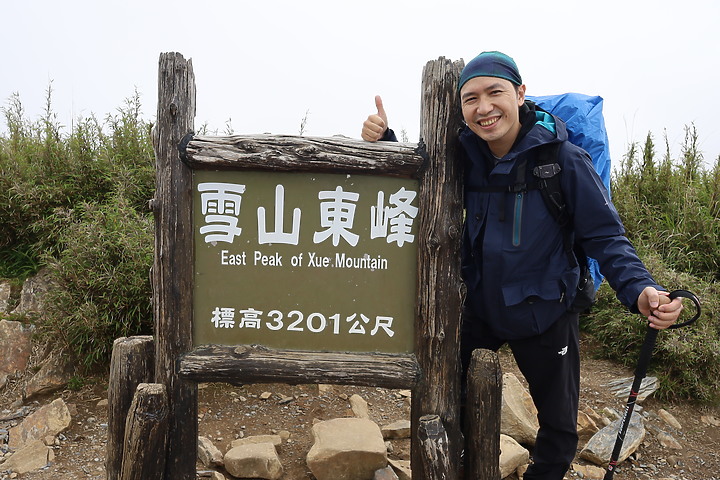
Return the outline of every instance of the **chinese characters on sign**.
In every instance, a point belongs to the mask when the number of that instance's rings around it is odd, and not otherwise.
[[[241,235],[242,229],[238,227],[238,217],[241,207],[242,196],[247,186],[238,184],[208,182],[199,184],[197,189],[201,194],[201,201],[204,224],[200,229],[207,243],[216,242],[233,243],[234,237]],[[400,247],[406,242],[414,242],[414,235],[410,233],[419,209],[411,204],[416,196],[416,191],[407,191],[403,187],[389,197],[389,206],[385,206],[383,190],[377,193],[377,205],[371,207],[370,218],[370,226],[371,238],[386,238],[388,243],[396,243]],[[359,236],[351,231],[355,222],[356,204],[359,198],[359,193],[344,191],[339,185],[334,191],[319,191],[322,231],[314,232],[313,243],[317,244],[330,239],[336,248],[342,239],[354,248],[357,244]],[[298,208],[293,209],[292,218],[292,228],[290,232],[284,232],[284,187],[279,183],[275,189],[274,231],[267,232],[265,207],[257,207],[258,244],[280,243],[298,245],[302,211]],[[388,236],[388,222],[390,226],[390,233]]]
[[[306,317],[300,312],[296,310],[288,313],[287,318],[295,319],[285,327],[283,320],[284,316],[279,310],[272,310],[266,314],[271,319],[265,324],[265,328],[276,331],[286,327],[287,331],[303,332],[306,327],[308,331],[316,333],[322,332],[328,325],[328,319],[320,313],[313,313]],[[212,314],[211,321],[216,328],[235,328],[235,308],[222,308],[216,307]],[[261,329],[261,312],[249,307],[238,312],[241,316],[239,321],[238,328],[250,328]],[[373,337],[380,329],[391,338],[395,333],[392,329],[393,317],[377,316],[369,333]],[[357,314],[353,314],[345,319],[346,323],[352,322],[352,326],[347,328],[347,334],[365,334],[366,330],[361,323],[370,324],[370,319],[366,316],[361,314],[357,320]],[[329,317],[332,322],[333,334],[339,335],[341,330],[341,318],[338,313]]]
[[[194,291],[194,344],[260,344],[277,347],[309,350],[410,352],[413,348],[414,332],[418,208],[417,203],[417,181],[396,178],[359,175],[196,171],[194,177],[195,280]]]

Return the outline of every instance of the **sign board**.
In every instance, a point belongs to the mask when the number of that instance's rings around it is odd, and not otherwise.
[[[417,288],[418,181],[387,176],[327,173],[193,170],[194,295],[193,314],[193,342],[194,346],[210,344],[234,345],[257,344],[277,348],[319,351],[410,353],[414,350]]]

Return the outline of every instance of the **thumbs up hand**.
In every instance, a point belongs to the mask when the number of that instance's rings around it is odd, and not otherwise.
[[[384,109],[381,97],[376,95],[375,101],[377,113],[369,116],[363,125],[361,136],[364,140],[371,142],[376,142],[382,138],[388,127],[387,115]]]

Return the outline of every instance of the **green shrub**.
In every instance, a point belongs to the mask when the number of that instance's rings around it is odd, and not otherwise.
[[[95,117],[77,120],[68,136],[64,137],[50,106],[51,89],[48,89],[48,103],[44,117],[33,122],[26,118],[18,95],[11,96],[8,107],[2,109],[9,132],[9,137],[0,136],[0,216],[0,259],[7,258],[11,263],[26,258],[25,270],[39,264],[39,257],[48,252],[58,253],[62,247],[58,243],[58,216],[62,217],[78,205],[85,203],[103,203],[113,196],[127,198],[132,206],[139,211],[147,211],[147,201],[151,198],[154,187],[154,157],[149,136],[149,125],[140,118],[138,94],[128,100],[115,116],[108,116],[106,122],[107,134]]]
[[[47,301],[51,307],[47,309],[46,319],[41,329],[46,336],[61,340],[62,346],[71,351],[88,367],[102,365],[109,360],[113,342],[118,337],[139,334],[150,334],[152,330],[151,290],[149,276],[153,259],[152,218],[140,214],[120,197],[104,205],[86,204],[69,216],[58,240],[64,246],[58,257],[48,256],[46,260],[54,286],[48,294]]]
[[[704,168],[703,155],[698,149],[698,136],[694,125],[686,128],[680,159],[673,161],[666,136],[663,155],[658,159],[653,138],[649,133],[641,152],[637,144],[632,144],[613,176],[613,201],[625,225],[629,237],[657,281],[670,289],[687,289],[697,294],[703,305],[703,316],[692,326],[681,329],[666,330],[659,333],[649,372],[660,379],[659,398],[689,398],[704,401],[717,401],[720,397],[720,326],[717,321],[719,311],[717,284],[720,274],[720,156],[711,169]],[[608,285],[603,283],[593,313],[583,318],[582,328],[600,342],[597,354],[629,366],[636,364],[647,329],[642,317],[628,312],[618,303]],[[687,302],[688,312],[694,307]]]
[[[659,377],[659,387],[656,396],[662,399],[691,399],[703,402],[712,402],[720,399],[720,325],[716,320],[720,311],[718,285],[667,268],[657,257],[645,255],[646,264],[658,282],[671,290],[684,289],[693,291],[701,301],[703,314],[698,321],[687,327],[659,331],[648,374]],[[628,367],[634,367],[637,363],[647,329],[647,323],[640,315],[631,313],[620,304],[608,284],[604,281],[598,293],[598,300],[591,313],[582,317],[581,328],[595,339],[598,345],[594,352],[598,356],[616,361]],[[694,313],[694,307],[689,301],[685,301],[684,321]]]
[[[638,249],[657,253],[673,268],[704,278],[720,280],[720,169],[720,156],[712,169],[705,169],[702,155],[697,148],[698,136],[694,127],[687,127],[682,150],[682,159],[673,162],[666,140],[666,151],[660,161],[656,161],[655,147],[651,135],[647,137],[641,160],[637,144],[631,146],[613,177],[612,189],[613,199],[628,232],[628,236]]]
[[[71,131],[65,136],[51,108],[51,88],[48,88],[46,110],[40,119],[33,121],[26,119],[19,97],[13,94],[3,111],[9,134],[0,137],[0,276],[26,278],[46,264],[57,287],[51,290],[47,303],[48,319],[40,329],[45,335],[59,340],[56,344],[74,352],[88,368],[107,361],[115,337],[151,332],[149,268],[152,261],[152,218],[146,204],[154,192],[154,157],[150,140],[150,125],[140,117],[140,101],[137,93],[101,124],[94,116],[74,121]]]
[[[703,304],[704,314],[697,324],[690,327],[660,332],[651,366],[651,372],[661,380],[658,396],[662,398],[691,398],[703,401],[717,400],[720,396],[720,333],[717,282],[720,274],[720,156],[710,170],[706,168],[702,154],[698,148],[698,134],[693,125],[686,128],[680,159],[673,160],[666,136],[663,156],[658,161],[652,136],[647,137],[641,153],[637,144],[631,145],[613,177],[613,199],[631,240],[658,282],[672,289],[687,289],[697,294]],[[582,320],[584,328],[602,344],[598,354],[630,366],[636,363],[647,327],[639,316],[624,312],[605,283],[599,293],[599,300],[593,314]]]

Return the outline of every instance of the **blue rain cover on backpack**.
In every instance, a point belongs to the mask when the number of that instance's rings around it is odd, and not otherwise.
[[[609,150],[609,143],[602,111],[603,98],[599,96],[591,96],[575,93],[567,93],[558,95],[540,96],[528,96],[527,99],[535,103],[544,110],[561,118],[566,124],[570,142],[584,149],[591,157],[595,168],[609,193],[611,162]],[[588,258],[588,265],[593,277],[596,292],[603,278],[597,263],[594,259]]]

